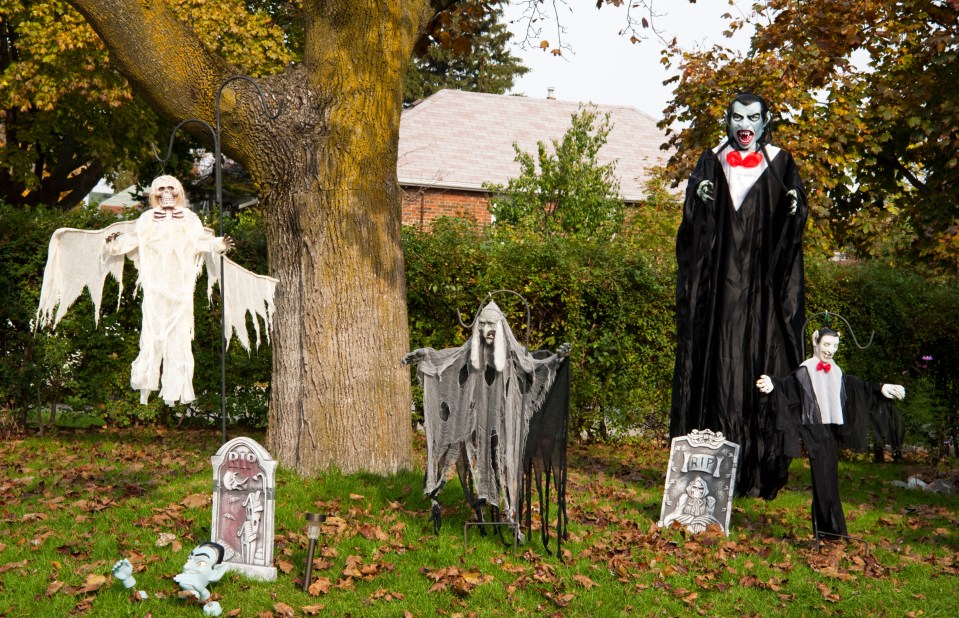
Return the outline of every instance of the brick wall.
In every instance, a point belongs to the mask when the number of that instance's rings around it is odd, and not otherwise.
[[[488,208],[489,201],[487,193],[446,189],[414,187],[405,186],[403,189],[402,224],[428,228],[435,218],[443,216],[466,216],[485,226],[492,221]]]

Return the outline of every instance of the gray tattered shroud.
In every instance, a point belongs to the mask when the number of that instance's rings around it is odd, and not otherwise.
[[[457,466],[470,504],[481,517],[484,505],[500,510],[505,521],[518,531],[523,497],[522,478],[530,421],[548,398],[559,368],[565,359],[553,353],[541,359],[534,358],[517,340],[498,307],[492,301],[486,308],[496,310],[500,316],[493,350],[499,348],[500,354],[494,354],[482,340],[477,319],[474,323],[471,337],[460,347],[441,350],[426,348],[418,366],[418,377],[424,389],[424,412],[427,441],[427,466],[424,493],[433,500],[434,523],[438,526],[439,508],[437,498],[452,467]]]

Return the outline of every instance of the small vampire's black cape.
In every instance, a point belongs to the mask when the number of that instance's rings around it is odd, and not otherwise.
[[[881,383],[865,381],[855,376],[844,374],[840,398],[843,414],[843,424],[837,425],[834,433],[838,447],[864,452],[870,447],[870,430],[878,444],[891,446],[893,450],[901,449],[904,437],[904,428],[901,415],[891,400],[881,395]],[[810,436],[802,435],[802,425],[822,425],[822,418],[806,369],[802,367],[787,378],[773,378],[775,388],[768,398],[769,415],[774,418],[777,430],[780,434],[784,454],[789,457],[800,457],[802,453],[801,440],[806,442],[807,450],[819,450],[822,445],[810,443]]]
[[[713,151],[704,152],[689,181],[677,241],[678,278],[676,296],[677,344],[671,406],[670,437],[684,436],[695,429],[717,431],[741,447],[735,493],[772,499],[788,479],[789,459],[783,456],[772,422],[759,414],[759,395],[754,383],[758,375],[787,375],[803,361],[801,331],[804,318],[804,292],[802,234],[809,210],[795,162],[789,153],[780,149],[747,195],[738,211],[734,208],[719,158]],[[695,193],[701,180],[713,181],[715,200],[705,204]],[[795,189],[800,197],[797,212],[789,216],[790,201],[786,191]]]

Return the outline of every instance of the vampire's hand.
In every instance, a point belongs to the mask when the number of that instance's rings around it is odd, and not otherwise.
[[[116,562],[112,569],[113,576],[118,581],[123,584],[125,588],[131,588],[136,585],[136,581],[132,574],[133,570],[132,564],[127,559],[123,559],[117,562]]]
[[[787,192],[790,202],[790,207],[788,213],[790,215],[795,215],[797,211],[799,198],[797,189],[794,189]]]
[[[883,384],[881,388],[881,394],[888,399],[893,399],[902,400],[905,396],[905,389],[902,385],[890,384]]]
[[[771,378],[766,374],[760,376],[756,383],[756,387],[764,394],[770,394],[774,389],[774,385]]]
[[[696,195],[705,203],[711,203],[715,197],[713,192],[714,186],[712,182],[708,180],[702,180],[696,188]]]

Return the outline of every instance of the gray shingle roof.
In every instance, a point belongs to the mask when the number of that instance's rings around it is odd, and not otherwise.
[[[509,178],[518,176],[519,168],[512,145],[515,141],[524,152],[535,153],[538,140],[547,143],[552,151],[551,140],[559,140],[569,127],[571,117],[582,105],[577,102],[447,90],[443,90],[402,112],[397,173],[401,185],[452,189],[481,190],[484,182],[505,184]],[[607,143],[599,153],[600,163],[617,160],[616,173],[620,180],[620,194],[626,202],[638,202],[644,198],[643,186],[650,166],[664,163],[668,153],[659,148],[666,138],[653,117],[635,108],[626,106],[596,105],[601,114],[609,112],[612,126]]]

